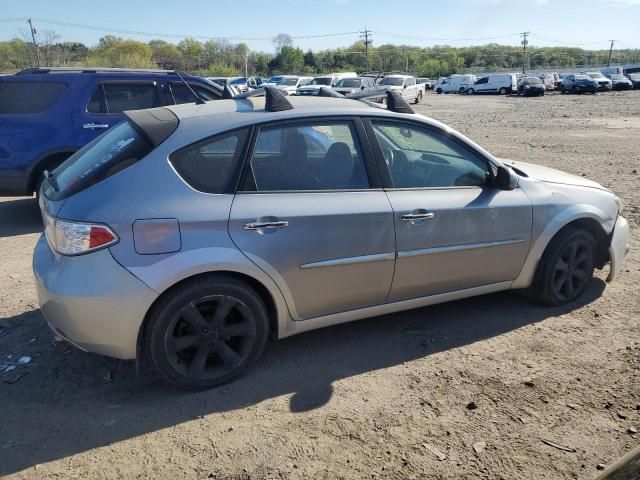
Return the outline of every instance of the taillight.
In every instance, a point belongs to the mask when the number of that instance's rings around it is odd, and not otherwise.
[[[43,214],[45,226],[45,234],[50,245],[54,250],[63,255],[78,255],[86,253],[112,245],[118,242],[118,236],[106,225],[79,222],[57,219],[50,216],[45,212]]]

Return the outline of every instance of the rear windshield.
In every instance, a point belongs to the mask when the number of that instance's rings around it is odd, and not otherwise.
[[[312,80],[309,84],[312,85],[317,85],[330,86],[332,83],[332,78],[330,77],[317,77]]]
[[[384,77],[380,83],[380,85],[384,85],[399,86],[403,85],[404,82],[404,78],[400,77]]]
[[[47,197],[54,199],[65,198],[94,184],[124,169],[141,159],[153,149],[153,145],[128,121],[124,121],[104,133],[78,151],[59,166],[53,173],[53,178],[49,182],[52,186],[46,190]]]
[[[630,79],[635,80],[640,80],[640,74],[630,74],[629,77]]]
[[[63,93],[67,87],[65,83],[55,82],[4,82],[0,81],[0,114],[31,114],[43,112],[57,100]]]

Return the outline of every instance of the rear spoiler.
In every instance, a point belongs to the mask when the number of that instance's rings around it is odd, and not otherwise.
[[[171,135],[177,128],[179,124],[179,119],[172,111],[165,107],[151,108],[153,109],[126,111],[122,113],[138,128],[155,147],[159,145]]]

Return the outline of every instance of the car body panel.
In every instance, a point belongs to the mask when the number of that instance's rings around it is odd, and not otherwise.
[[[386,300],[394,273],[395,255],[395,240],[392,211],[384,191],[371,191],[296,193],[239,193],[234,200],[229,222],[229,231],[236,246],[277,283],[286,298],[293,318],[299,320],[383,304]],[[288,226],[271,231],[247,230],[245,224],[270,218],[288,222]]]
[[[629,226],[627,221],[622,217],[618,217],[614,228],[613,235],[609,251],[611,265],[607,281],[611,282],[615,280],[621,271],[624,259],[630,248],[629,241]]]
[[[393,283],[389,301],[393,302],[513,280],[518,276],[527,255],[531,234],[532,208],[529,198],[519,189],[504,191],[489,188],[455,188],[392,190],[387,192],[394,211],[398,255]],[[420,209],[433,214],[432,218],[416,222],[404,221],[401,216]]]

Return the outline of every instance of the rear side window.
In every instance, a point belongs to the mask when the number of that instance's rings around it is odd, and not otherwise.
[[[247,136],[247,130],[239,130],[222,136],[204,140],[177,151],[170,155],[170,162],[185,182],[198,191],[217,194],[223,193],[231,180],[235,177],[235,173],[239,169],[240,159]]]
[[[65,83],[55,82],[0,82],[0,114],[31,114],[43,112],[53,104],[57,99],[61,97],[67,86]]]
[[[151,108],[162,105],[158,98],[158,94],[155,82],[148,83],[106,83],[98,84],[92,95],[87,106],[87,112],[91,113],[114,114],[121,113],[127,110],[137,110]]]
[[[352,189],[369,189],[369,184],[362,155],[351,123],[315,123],[306,125],[270,128],[261,130],[257,138],[250,164],[250,171],[245,184],[245,190],[270,191]]]
[[[46,194],[49,198],[60,199],[82,190],[122,170],[136,162],[145,156],[153,149],[153,145],[128,121],[124,121],[104,133],[78,151],[59,166],[53,173],[54,182],[59,191],[49,188]]]

